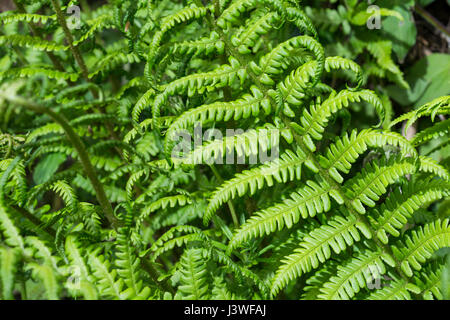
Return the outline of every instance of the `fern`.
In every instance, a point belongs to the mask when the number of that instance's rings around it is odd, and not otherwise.
[[[141,299],[312,299],[335,300],[386,299],[448,299],[449,195],[449,96],[437,97],[422,106],[410,106],[404,110],[390,101],[388,85],[393,82],[405,87],[401,52],[407,45],[381,35],[392,30],[366,31],[368,4],[356,1],[230,0],[201,1],[113,1],[88,8],[84,1],[80,29],[71,29],[64,10],[75,2],[43,1],[16,1],[17,10],[0,14],[0,283],[1,299]],[[380,11],[381,16],[402,20],[396,9],[388,2]],[[414,75],[407,75],[408,82],[415,83]]]

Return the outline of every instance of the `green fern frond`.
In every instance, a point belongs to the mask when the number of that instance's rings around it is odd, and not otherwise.
[[[425,179],[427,180],[418,181],[414,183],[410,183],[400,189],[398,188],[392,192],[384,203],[380,207],[369,212],[369,218],[374,226],[377,237],[384,243],[388,242],[387,232],[396,237],[400,235],[399,229],[403,227],[412,216],[415,211],[422,207],[425,208],[430,204],[438,200],[450,195],[450,187],[449,183],[436,180]]]
[[[41,265],[35,263],[31,263],[27,265],[27,269],[31,270],[32,274],[35,279],[40,279],[44,286],[47,299],[52,300],[58,300],[58,293],[60,289],[57,275],[51,266],[45,264]]]
[[[73,82],[77,81],[79,77],[79,73],[72,73],[60,71],[48,68],[38,67],[24,67],[20,68],[13,68],[5,71],[0,72],[0,78],[27,78],[32,77],[36,75],[43,75],[49,79],[62,80],[69,80]]]
[[[413,138],[411,142],[414,146],[418,146],[423,144],[433,139],[436,139],[443,136],[448,136],[450,133],[450,119],[446,119],[448,120],[441,121],[437,123],[433,126],[427,128],[417,133]]]
[[[205,262],[204,257],[207,256],[205,249],[195,248],[185,250],[181,257],[180,268],[180,284],[178,287],[178,293],[182,299],[193,300],[197,300],[208,299],[209,295],[208,278],[207,264]]]
[[[408,121],[405,126],[405,131],[415,122],[420,118],[426,116],[430,116],[433,122],[436,116],[436,115],[440,114],[444,115],[446,114],[450,114],[450,95],[439,97],[419,107],[415,110],[405,114],[399,117],[390,123],[390,127],[404,121]]]
[[[220,28],[225,29],[229,28],[232,24],[236,24],[240,22],[240,16],[247,11],[254,7],[257,2],[256,0],[237,0],[232,3],[229,7],[224,10],[218,19],[216,23]]]
[[[386,286],[381,289],[376,290],[367,297],[368,300],[410,300],[411,296],[410,292],[416,293],[420,293],[420,289],[416,286],[414,284],[410,283],[403,279],[394,279],[389,282],[389,286]]]
[[[366,165],[360,173],[353,178],[344,183],[345,192],[351,200],[351,204],[356,211],[363,215],[366,211],[364,204],[370,207],[374,207],[376,203],[380,198],[387,191],[386,187],[395,182],[400,178],[408,174],[412,174],[416,172],[417,168],[416,162],[411,158],[407,158],[400,160],[395,157],[388,160],[383,159],[377,163],[373,162]]]
[[[350,135],[350,136],[346,133],[335,142],[328,147],[324,154],[326,156],[319,155],[319,162],[324,169],[327,169],[330,174],[337,182],[342,183],[343,179],[341,175],[338,172],[348,173],[356,159],[370,147],[375,148],[380,148],[388,144],[399,148],[403,156],[410,155],[414,157],[417,156],[417,152],[404,137],[399,134],[392,132],[384,132],[372,129],[365,129],[359,132],[357,130],[353,130]]]
[[[7,12],[2,13],[0,16],[0,22],[4,24],[8,24],[14,22],[29,22],[46,24],[49,20],[52,21],[56,21],[56,15],[53,15],[49,16],[37,14],[27,13],[12,13],[7,11]]]
[[[117,270],[111,268],[110,262],[102,255],[99,255],[94,251],[88,253],[88,264],[90,265],[92,274],[93,274],[96,280],[96,286],[99,291],[100,296],[106,298],[110,298],[118,300],[122,300],[127,298],[127,296],[122,295],[122,291],[124,284],[121,278],[118,279]]]
[[[320,289],[320,294],[318,295],[318,299],[325,300],[347,300],[352,298],[363,288],[367,287],[367,285],[374,277],[383,275],[386,271],[385,262],[391,266],[395,266],[395,261],[392,260],[392,257],[382,252],[372,251],[365,251],[352,258],[351,258],[345,262],[345,264],[338,266],[336,275],[332,276]]]
[[[72,187],[65,181],[56,181],[51,187],[52,190],[57,193],[61,197],[72,212],[76,212],[78,205],[78,199],[76,194]]]
[[[308,135],[317,140],[321,140],[323,136],[323,133],[331,115],[345,107],[348,107],[350,103],[355,102],[365,101],[373,105],[380,119],[379,125],[384,122],[386,112],[381,101],[375,93],[369,90],[362,90],[358,91],[350,90],[343,90],[336,94],[331,94],[329,98],[320,105],[315,106],[311,106],[311,110],[309,111],[305,108],[303,112],[303,115],[300,120],[303,135]]]
[[[420,164],[420,168],[418,169],[422,172],[432,173],[441,178],[447,181],[449,181],[450,177],[450,175],[447,169],[438,163],[438,162],[431,158],[426,156],[420,156],[419,158]]]
[[[2,300],[12,300],[14,295],[12,295],[14,287],[16,273],[17,271],[17,263],[19,259],[17,250],[9,248],[0,247],[0,274],[2,293]]]
[[[47,40],[40,39],[42,38],[25,35],[14,34],[12,35],[8,35],[0,36],[0,45],[5,45],[9,44],[17,46],[25,47],[40,51],[65,51],[70,48],[67,46],[61,45],[55,42]]]
[[[229,250],[235,248],[246,241],[272,233],[285,227],[290,228],[299,221],[300,217],[305,220],[309,217],[313,217],[318,213],[330,211],[331,205],[329,194],[337,201],[342,201],[325,181],[317,183],[311,180],[291,194],[289,198],[280,203],[256,213],[239,228],[233,236],[229,244]]]
[[[399,240],[392,248],[395,255],[399,261],[402,270],[407,276],[411,277],[413,274],[413,270],[421,270],[423,264],[438,249],[450,246],[450,220],[447,219],[443,220],[439,220],[429,223],[422,227],[420,226],[412,230],[405,238],[405,240]]]
[[[345,218],[338,216],[334,216],[328,223],[314,230],[304,238],[297,249],[283,260],[272,282],[271,292],[274,296],[289,282],[309,271],[318,267],[331,256],[331,249],[338,254],[361,239],[358,230],[367,238],[371,238],[370,230],[363,223],[358,221],[352,216]]]
[[[444,300],[444,297],[441,286],[442,274],[444,271],[446,273],[445,266],[435,263],[430,266],[425,268],[425,272],[423,272],[421,276],[414,276],[415,283],[421,290],[420,295],[426,300],[431,300],[435,299],[440,300]]]
[[[218,208],[225,202],[238,196],[242,197],[245,194],[253,195],[257,190],[262,189],[265,185],[272,186],[275,180],[280,183],[285,183],[301,177],[301,170],[302,166],[306,160],[306,156],[299,148],[296,153],[288,150],[277,159],[266,164],[246,170],[241,173],[237,174],[234,178],[229,180],[217,189],[210,198],[208,206],[204,215],[204,221],[207,223]]]

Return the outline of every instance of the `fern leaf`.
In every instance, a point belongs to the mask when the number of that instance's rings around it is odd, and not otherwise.
[[[261,166],[246,170],[238,174],[233,178],[227,181],[214,192],[209,201],[208,206],[204,215],[204,221],[207,223],[218,208],[225,202],[238,196],[242,197],[245,194],[253,195],[257,190],[262,189],[265,185],[272,186],[274,178],[278,183],[285,183],[301,177],[301,169],[303,164],[306,160],[306,156],[301,150],[297,150],[297,153],[287,150],[280,158]]]
[[[405,188],[395,190],[388,198],[378,209],[374,209],[369,215],[371,221],[376,230],[377,237],[384,243],[388,242],[387,232],[394,236],[398,237],[400,234],[399,230],[404,226],[415,211],[422,207],[426,208],[429,204],[450,195],[450,184],[437,180],[432,180],[426,179],[426,180],[408,184]]]
[[[240,22],[240,16],[255,5],[257,1],[255,0],[237,0],[232,3],[228,8],[226,8],[217,20],[217,24],[220,28],[225,29],[234,24]]]
[[[303,115],[300,120],[302,127],[303,134],[308,135],[317,140],[321,140],[327,124],[331,115],[343,108],[348,107],[351,102],[359,102],[362,100],[372,104],[374,107],[380,119],[380,124],[384,122],[386,112],[382,103],[376,94],[369,90],[362,90],[358,91],[350,90],[343,90],[336,94],[333,94],[319,106],[312,106],[310,111],[304,109]]]
[[[423,130],[417,133],[413,138],[411,142],[414,146],[418,146],[423,144],[433,139],[436,139],[442,136],[448,136],[450,133],[450,119],[446,119],[448,120],[441,121],[437,123],[433,126],[426,128]]]
[[[317,183],[310,180],[304,186],[299,188],[297,191],[292,193],[289,198],[280,203],[256,213],[237,230],[229,244],[229,250],[235,248],[244,242],[254,238],[260,237],[264,235],[272,233],[285,227],[290,228],[302,218],[314,217],[318,213],[327,212],[331,206],[329,195],[332,189],[326,182]]]
[[[345,192],[351,200],[351,204],[356,211],[363,215],[366,211],[363,204],[373,208],[382,194],[386,193],[386,187],[405,175],[415,173],[417,168],[414,160],[410,158],[406,158],[401,160],[395,157],[388,160],[383,159],[377,163],[367,164],[361,172],[353,178],[349,180],[344,184]]]
[[[15,34],[13,35],[8,35],[0,36],[0,45],[4,45],[9,44],[17,46],[21,46],[34,49],[40,51],[65,51],[70,48],[67,46],[61,45],[55,42],[47,40],[40,39],[42,38],[25,35]]]
[[[7,248],[0,247],[0,276],[3,300],[13,300],[13,294],[15,276],[17,271],[18,254],[15,249]]]
[[[368,300],[410,300],[411,296],[410,292],[419,293],[420,289],[412,283],[408,283],[405,279],[393,279],[393,281],[390,281],[389,286],[384,287],[381,289],[376,290],[367,297]]]
[[[49,20],[52,21],[56,21],[56,15],[52,15],[50,16],[28,13],[12,13],[8,11],[0,15],[0,22],[4,24],[8,24],[14,22],[29,22],[46,24]]]
[[[207,263],[206,265],[204,258],[206,254],[204,249],[196,248],[185,250],[181,258],[181,263],[180,271],[181,275],[180,280],[180,284],[178,288],[179,293],[182,298],[188,300],[197,300],[208,299],[209,295]]]
[[[447,219],[443,220],[439,220],[429,223],[422,227],[420,226],[410,232],[404,240],[399,241],[396,245],[392,246],[393,252],[398,259],[402,270],[407,276],[411,277],[413,273],[412,269],[421,270],[423,264],[438,249],[450,246],[450,220]]]
[[[365,225],[352,216],[345,218],[338,216],[334,216],[328,223],[317,228],[304,238],[297,249],[283,260],[281,265],[278,269],[272,283],[271,291],[272,295],[276,295],[287,283],[317,267],[331,256],[331,249],[337,254],[361,239],[358,230],[364,234],[367,238],[371,238],[371,233]]]
[[[392,132],[384,132],[377,130],[369,129],[365,129],[358,133],[357,130],[353,130],[350,135],[346,134],[340,138],[333,144],[330,145],[325,152],[325,156],[319,155],[319,162],[323,168],[327,169],[332,177],[340,184],[343,180],[342,176],[338,173],[338,170],[344,173],[348,173],[350,170],[352,165],[360,155],[364,153],[369,147],[382,147],[388,144],[398,147],[404,156],[408,155],[417,156],[417,152],[402,135]]]
[[[395,263],[390,256],[381,252],[373,251],[366,251],[353,258],[351,258],[343,265],[338,265],[336,275],[331,277],[320,289],[320,294],[318,295],[318,299],[327,300],[347,300],[353,298],[361,289],[366,287],[368,282],[370,282],[374,276],[378,276],[384,274],[386,271],[385,262],[394,267]]]
[[[88,252],[88,262],[92,269],[93,274],[97,281],[96,285],[99,292],[101,296],[106,298],[111,298],[119,300],[126,298],[122,296],[123,280],[121,279],[117,279],[117,270],[112,270],[109,261],[102,255],[97,255],[96,252]]]
[[[27,268],[31,270],[33,277],[41,280],[44,286],[47,299],[52,300],[58,300],[58,294],[60,289],[58,283],[57,277],[54,270],[50,266],[45,264],[41,265],[35,263],[27,264]]]

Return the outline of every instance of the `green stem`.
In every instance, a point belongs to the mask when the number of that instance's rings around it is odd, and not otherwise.
[[[27,219],[37,227],[42,229],[44,231],[54,239],[56,236],[56,232],[50,227],[46,227],[42,228],[42,221],[38,218],[23,208],[15,205],[10,204],[9,206],[17,212]]]
[[[81,70],[83,77],[87,82],[91,82],[89,75],[89,71],[83,57],[78,49],[78,47],[74,45],[74,40],[72,35],[67,25],[66,20],[59,4],[58,0],[51,0],[53,6],[57,16],[57,19],[62,28],[65,35],[66,40],[69,46],[73,56],[77,62]],[[110,134],[114,139],[119,140],[110,121],[106,121],[105,125],[107,129]],[[95,99],[98,98],[98,92],[91,88],[90,90]],[[123,158],[123,154],[116,148],[117,153],[118,152],[119,156]]]
[[[61,126],[65,132],[69,140],[77,151],[85,172],[95,191],[97,199],[101,207],[106,218],[113,227],[117,227],[117,220],[114,215],[112,207],[107,197],[103,187],[97,176],[84,145],[80,138],[63,115],[57,113],[50,109],[16,96],[2,96],[14,104],[22,106],[27,109],[39,113],[46,114]]]
[[[228,205],[233,222],[235,227],[237,228],[239,227],[239,223],[234,206],[231,200],[230,200],[228,201],[227,202],[227,206]],[[223,180],[220,174],[213,164],[211,164],[210,167],[217,179],[218,179],[219,183],[223,183]]]
[[[446,36],[450,38],[450,31],[439,21],[433,16],[420,6],[421,5],[416,4],[414,8],[417,13],[418,14],[429,23],[434,27],[437,29]]]
[[[169,292],[173,294],[173,295],[176,293],[174,289],[164,280],[165,281],[160,281],[158,280],[159,276],[159,274],[158,270],[154,267],[152,263],[146,259],[141,259],[141,264],[143,268],[149,275],[155,283],[161,290]]]
[[[77,47],[73,44],[74,40],[72,35],[67,25],[66,20],[60,6],[59,2],[56,0],[51,0],[53,6],[56,13],[57,19],[62,28],[65,35],[66,40],[75,59],[81,70],[83,76],[88,82],[90,81],[89,74],[87,67],[81,54]]]

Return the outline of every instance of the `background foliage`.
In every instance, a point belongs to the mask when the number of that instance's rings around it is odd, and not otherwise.
[[[0,282],[1,299],[448,299],[450,295],[450,209],[449,76],[448,31],[425,10],[449,9],[445,1],[376,1],[382,22],[381,29],[369,29],[366,22],[371,18],[366,1],[219,0],[215,1],[148,0],[118,1],[14,0],[9,10],[0,14]],[[206,141],[182,159],[171,158],[178,130],[191,130],[199,123],[206,128],[248,130],[222,140]],[[238,164],[192,164],[192,159],[221,159],[227,149],[248,160]],[[280,158],[263,164],[248,165],[250,158],[279,147]],[[80,28],[71,28],[74,17],[66,9],[74,5],[81,6]],[[280,131],[280,146],[261,133],[266,129]],[[434,46],[424,44],[427,37]]]

